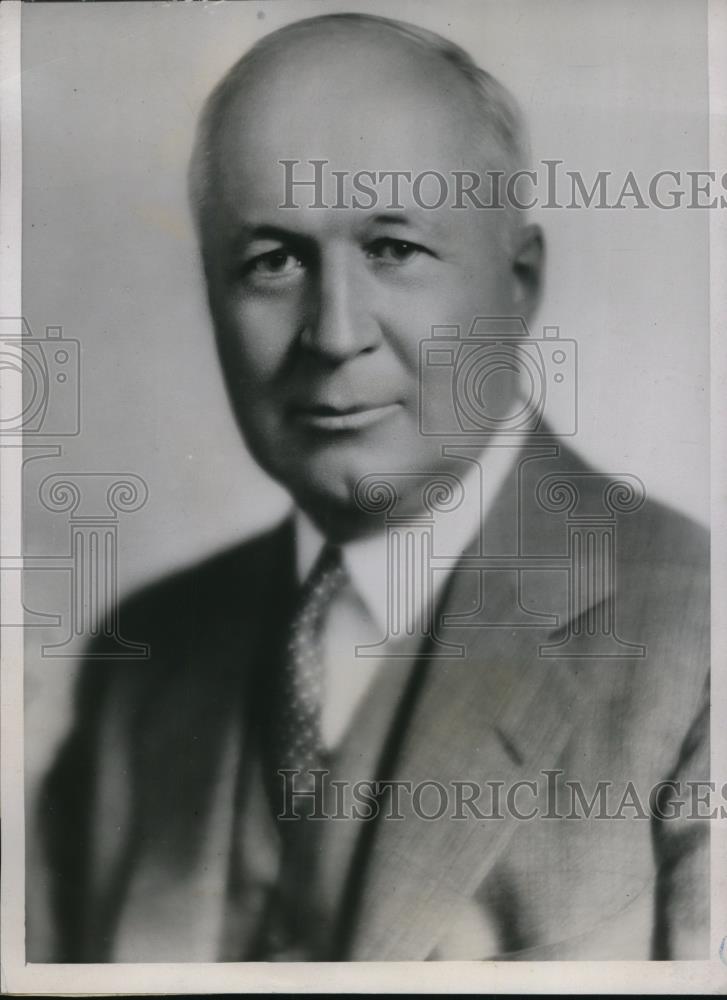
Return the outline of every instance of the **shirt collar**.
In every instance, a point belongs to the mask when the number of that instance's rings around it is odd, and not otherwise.
[[[481,453],[462,480],[464,495],[463,503],[451,512],[437,512],[433,514],[435,554],[459,558],[481,528],[494,499],[516,459],[518,446],[499,446],[493,440]],[[387,621],[387,540],[384,531],[343,545],[343,560],[351,582],[378,626],[385,632]],[[300,583],[305,580],[312,568],[325,542],[324,536],[303,511],[296,507],[294,514],[297,576]],[[432,586],[436,597],[448,579],[450,571],[433,572]]]

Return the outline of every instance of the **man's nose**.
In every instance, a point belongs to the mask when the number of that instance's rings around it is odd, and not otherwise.
[[[321,260],[310,294],[307,322],[301,336],[301,342],[305,348],[330,363],[337,364],[374,349],[380,341],[381,331],[371,308],[370,291],[366,286],[366,277],[360,262],[348,258],[343,254],[332,254],[330,258]]]

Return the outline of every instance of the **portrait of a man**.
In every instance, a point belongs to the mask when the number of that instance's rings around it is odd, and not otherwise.
[[[580,402],[599,381],[579,379],[578,344],[539,315],[548,269],[563,266],[548,249],[548,226],[527,211],[533,190],[526,118],[508,88],[453,41],[427,28],[369,13],[325,12],[268,31],[225,72],[203,106],[189,158],[189,197],[214,341],[232,413],[253,460],[290,496],[291,511],[270,528],[146,583],[112,607],[127,642],[148,650],[141,658],[119,656],[111,630],[88,633],[70,722],[43,776],[34,806],[45,864],[52,942],[39,960],[71,963],[311,961],[699,959],[707,952],[709,927],[709,824],[698,791],[709,779],[709,550],[707,532],[696,520],[652,497],[637,472],[602,468],[573,447]]]

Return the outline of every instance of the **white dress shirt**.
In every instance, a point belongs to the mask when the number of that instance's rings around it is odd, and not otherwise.
[[[390,587],[395,583],[387,578],[387,537],[383,532],[344,545],[343,556],[350,584],[339,591],[329,606],[323,625],[322,645],[324,661],[324,695],[321,721],[323,741],[328,750],[334,750],[344,737],[357,707],[387,659],[386,655],[356,655],[356,647],[379,643],[386,637]],[[454,511],[433,513],[433,550],[436,555],[459,558],[480,530],[494,498],[516,458],[518,446],[500,446],[494,438],[479,457],[480,466],[473,464],[462,482],[464,489],[464,500]],[[303,511],[295,511],[296,566],[299,582],[304,581],[311,570],[325,542],[324,537]],[[433,572],[431,602],[437,598],[451,573],[451,569]],[[417,616],[431,608],[417,608]]]

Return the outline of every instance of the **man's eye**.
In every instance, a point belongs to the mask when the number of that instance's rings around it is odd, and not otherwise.
[[[369,245],[367,252],[367,257],[389,264],[406,264],[424,251],[424,248],[415,243],[387,238],[381,238]]]
[[[269,277],[286,276],[292,274],[302,266],[302,261],[293,253],[281,248],[266,253],[254,258],[248,263],[246,270],[251,274],[258,277]]]

